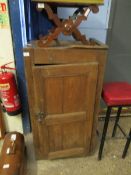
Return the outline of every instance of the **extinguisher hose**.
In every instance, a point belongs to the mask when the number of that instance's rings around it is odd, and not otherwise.
[[[12,70],[16,70],[16,68],[8,67],[9,66],[6,66],[10,64],[14,62],[10,62],[8,63],[7,63],[1,66],[0,67],[1,70],[6,70],[7,69]]]

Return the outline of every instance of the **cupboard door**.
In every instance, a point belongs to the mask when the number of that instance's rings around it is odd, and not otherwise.
[[[37,153],[42,157],[47,157],[51,159],[56,158],[80,155],[88,153],[89,148],[92,129],[93,117],[95,98],[96,88],[97,82],[98,64],[94,62],[92,63],[73,64],[59,65],[52,65],[38,66],[34,66],[33,70],[34,84],[35,100],[34,105],[35,113],[36,117],[37,127],[33,132],[37,132],[38,136],[38,140],[35,140],[37,147]]]

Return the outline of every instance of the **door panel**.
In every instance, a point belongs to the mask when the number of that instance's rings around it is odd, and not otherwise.
[[[59,133],[62,133],[62,127],[59,125],[52,125],[54,126],[50,126],[48,127],[49,139],[49,146],[50,152],[53,152],[58,151],[63,149],[63,144],[62,143],[63,139],[62,138],[62,134]]]
[[[63,131],[63,149],[67,149],[76,148],[83,147],[84,143],[84,134],[85,136],[84,129],[84,122],[86,121],[79,121],[81,122],[70,123],[67,125],[68,124],[63,125],[62,129]]]
[[[86,92],[86,88],[87,76],[85,75],[79,75],[81,76],[75,75],[77,76],[65,77],[63,81],[64,81],[63,84],[64,84],[63,87],[64,91],[63,89],[63,111],[64,113],[69,112],[80,111],[84,111],[85,109],[86,102],[85,98]]]
[[[46,93],[45,94],[46,109],[45,109],[48,114],[59,113],[73,112],[78,111],[82,111],[85,109],[86,105],[85,99],[86,91],[86,85],[87,79],[86,75],[84,75],[79,76],[63,77],[45,78],[44,85],[43,84]],[[50,89],[54,88],[53,89],[53,90]]]
[[[48,115],[45,117],[45,121],[47,126],[50,125],[54,125],[66,123],[69,123],[77,121],[86,120],[86,112],[74,112],[72,113],[60,114]]]
[[[45,104],[46,109],[45,109],[48,114],[55,114],[62,113],[62,111],[63,105],[62,107],[63,101],[63,78],[57,77],[54,78],[50,77],[49,78],[45,78],[43,86],[45,90],[45,98],[46,106]]]
[[[84,131],[83,122],[75,122],[75,126],[74,123],[65,124],[61,125],[57,125],[49,126],[48,128],[49,138],[49,142],[50,152],[52,152],[66,149],[70,149],[76,147],[83,147],[84,143],[83,134],[84,136]]]
[[[90,143],[90,139],[92,130],[93,115],[95,95],[97,79],[98,63],[83,63],[81,64],[73,64],[50,66],[36,66],[33,68],[34,80],[35,102],[34,106],[36,113],[43,112],[43,119],[39,120],[38,125],[38,129],[43,127],[43,131],[47,130],[40,135],[38,135],[41,149],[41,154],[43,154],[42,150],[46,150],[42,147],[46,141],[46,146],[47,154],[50,158],[65,157],[71,153],[74,155],[80,153],[88,152],[89,147]],[[44,135],[46,133],[46,138]]]

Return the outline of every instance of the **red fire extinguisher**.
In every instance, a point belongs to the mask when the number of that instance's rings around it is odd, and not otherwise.
[[[7,113],[9,114],[7,115],[13,116],[19,114],[21,111],[21,107],[20,98],[19,96],[17,87],[15,77],[13,73],[11,72],[7,72],[7,70],[15,70],[15,68],[7,67],[8,64],[13,63],[11,62],[9,63],[8,63],[0,67],[1,68],[0,77],[0,94],[2,101]]]

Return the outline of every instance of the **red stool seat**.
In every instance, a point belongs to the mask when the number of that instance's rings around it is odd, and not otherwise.
[[[129,83],[125,82],[110,82],[112,83],[108,83],[104,84],[102,93],[102,97],[105,102],[108,106],[112,106],[127,105],[131,105],[131,85]]]
[[[127,106],[131,106],[131,84],[130,84],[126,82],[110,82],[112,83],[108,83],[104,84],[103,88],[102,97],[107,106],[107,108],[105,120],[103,129],[101,139],[100,148],[99,146],[98,160],[101,160],[102,156],[103,148],[104,148],[104,144],[106,137],[108,126],[112,110],[112,109],[114,106],[118,108],[118,109],[117,113],[113,130],[112,135],[113,138],[116,134],[116,132],[118,127],[123,134],[125,138],[126,136],[127,141],[123,152],[122,158],[125,158],[126,155],[130,144],[131,142],[131,129],[128,136],[127,135],[123,130],[119,124],[120,114],[121,116],[122,107]]]

